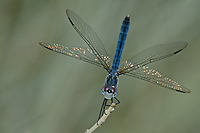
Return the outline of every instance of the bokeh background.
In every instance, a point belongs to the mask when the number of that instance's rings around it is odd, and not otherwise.
[[[141,80],[130,77],[121,76],[118,87],[118,98],[121,102],[103,125],[94,132],[98,133],[107,132],[123,133],[121,132],[132,133],[196,133],[200,132],[200,87],[199,89],[200,62],[199,58],[200,54],[200,0],[142,0],[67,0],[51,1],[45,0],[0,0],[0,106],[0,133],[80,133],[91,127],[97,119],[100,108],[104,97],[101,93],[101,88],[103,87],[106,75],[106,71],[101,68],[86,63],[48,50],[40,46],[37,42],[55,42],[67,45],[78,46],[86,46],[85,42],[82,40],[72,27],[67,18],[65,11],[68,8],[74,11],[90,25],[94,29],[101,39],[111,58],[113,58],[118,38],[119,31],[122,21],[127,13],[131,15],[131,25],[122,57],[122,62],[146,48],[157,44],[178,41],[187,41],[189,44],[187,48],[177,55],[149,65],[151,67],[158,70],[163,74],[174,79],[190,89],[192,94],[184,94],[169,90]]]

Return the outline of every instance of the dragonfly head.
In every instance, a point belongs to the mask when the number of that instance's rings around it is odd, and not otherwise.
[[[116,96],[117,94],[117,90],[115,86],[108,85],[104,85],[102,89],[102,94],[104,95],[106,99],[110,99]]]

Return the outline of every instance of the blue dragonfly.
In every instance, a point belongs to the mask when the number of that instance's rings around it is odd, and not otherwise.
[[[164,44],[156,45],[152,47],[148,48],[137,54],[128,60],[123,62],[120,65],[120,61],[123,49],[129,28],[130,22],[130,16],[126,14],[126,16],[122,23],[119,36],[116,50],[113,62],[112,62],[105,49],[101,41],[95,31],[74,12],[68,9],[67,8],[66,13],[71,24],[76,31],[82,38],[86,43],[89,47],[83,47],[67,46],[55,43],[50,43],[40,42],[39,44],[44,47],[50,50],[72,57],[92,64],[104,68],[108,72],[105,83],[101,91],[105,98],[104,98],[99,115],[99,118],[104,114],[106,106],[108,106],[108,100],[110,100],[112,104],[114,99],[118,105],[121,102],[116,98],[117,94],[117,87],[119,79],[119,75],[126,75],[141,79],[161,86],[169,89],[184,93],[190,93],[191,91],[182,85],[175,81],[165,76],[158,71],[151,68],[146,65],[151,63],[174,55],[178,53],[184,49],[188,44],[187,42],[175,42]]]

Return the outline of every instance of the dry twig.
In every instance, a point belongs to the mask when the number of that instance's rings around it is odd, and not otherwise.
[[[85,133],[91,133],[95,130],[100,126],[101,126],[104,121],[105,123],[105,121],[112,111],[114,111],[115,103],[112,103],[110,107],[106,110],[105,111],[104,115],[99,119],[97,123],[96,123],[89,129],[87,129]]]

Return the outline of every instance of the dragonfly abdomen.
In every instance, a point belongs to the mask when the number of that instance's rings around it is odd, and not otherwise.
[[[127,35],[129,29],[130,21],[130,17],[128,14],[123,21],[122,24],[120,31],[119,37],[116,50],[112,66],[112,69],[117,70],[119,66],[120,61],[123,49]]]

